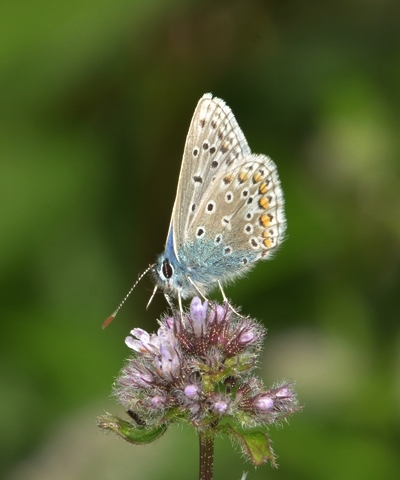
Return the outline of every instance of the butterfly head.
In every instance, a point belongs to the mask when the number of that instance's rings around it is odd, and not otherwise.
[[[156,286],[165,294],[176,298],[180,296],[184,297],[187,290],[188,284],[187,276],[188,272],[184,269],[177,256],[175,249],[173,230],[173,223],[171,223],[167,239],[165,251],[157,257],[157,259],[152,270],[153,277],[155,280]]]
[[[152,271],[153,277],[158,288],[164,293],[174,297],[178,297],[184,286],[185,282],[185,277],[180,266],[178,261],[174,255],[170,256],[166,250],[165,252],[159,255]]]

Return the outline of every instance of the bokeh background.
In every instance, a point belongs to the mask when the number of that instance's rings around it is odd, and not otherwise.
[[[0,383],[0,476],[8,480],[57,480],[197,478],[197,439],[191,430],[172,427],[157,444],[138,448],[97,430],[95,418],[105,410],[124,415],[110,395],[111,384],[129,353],[123,339],[134,325],[153,331],[166,303],[160,294],[146,312],[145,308],[152,285],[148,278],[137,288],[113,324],[104,331],[100,328],[142,270],[163,250],[176,188],[184,142],[194,108],[202,94],[209,91],[225,100],[233,111],[253,151],[270,155],[277,163],[286,199],[288,238],[272,262],[262,262],[249,276],[227,289],[228,296],[247,313],[262,320],[269,329],[261,373],[268,386],[278,379],[295,379],[303,410],[281,429],[270,429],[280,468],[276,471],[268,465],[255,469],[243,461],[227,439],[216,442],[215,478],[240,478],[242,470],[249,470],[249,479],[400,479],[400,346],[399,323],[400,291],[400,3],[395,0],[289,1],[89,0],[15,0],[2,3],[0,21],[0,272],[1,290]]]

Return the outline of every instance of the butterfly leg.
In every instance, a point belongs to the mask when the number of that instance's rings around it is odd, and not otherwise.
[[[183,319],[183,315],[182,300],[181,295],[179,290],[178,295],[178,301],[181,317],[182,321]]]
[[[237,315],[242,318],[244,318],[240,313],[235,310],[229,302],[228,298],[227,298],[225,293],[219,280],[218,283],[221,293],[223,297],[223,301],[226,303],[228,303],[229,307],[230,310]]]
[[[147,310],[154,297],[157,291],[158,287],[159,286],[155,286],[155,287],[149,300],[146,306],[146,308]]]
[[[173,309],[174,306],[171,299],[170,295],[166,293],[164,293],[164,296],[170,308]]]
[[[187,277],[188,281],[190,282],[195,289],[203,299],[203,300],[208,301],[209,301],[199,289],[197,286],[188,275]]]

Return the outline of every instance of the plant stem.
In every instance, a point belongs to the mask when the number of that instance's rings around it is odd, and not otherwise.
[[[210,428],[203,430],[199,433],[200,455],[199,480],[212,480],[213,478],[214,447],[214,430]]]

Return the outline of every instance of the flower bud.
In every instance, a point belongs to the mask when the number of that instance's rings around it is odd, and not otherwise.
[[[261,394],[257,396],[256,396],[253,401],[253,406],[254,408],[263,412],[266,412],[272,409],[274,405],[274,400],[269,396],[265,394]]]
[[[202,335],[205,330],[205,323],[207,312],[208,306],[208,302],[206,301],[202,304],[200,297],[194,297],[190,305],[190,313],[193,324],[194,333],[198,336]]]
[[[189,384],[191,385],[187,385],[184,390],[184,395],[185,393],[186,397],[192,400],[197,399],[199,396],[200,390],[198,386],[194,384]]]

